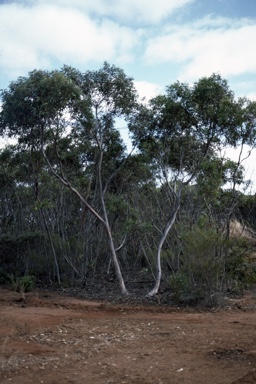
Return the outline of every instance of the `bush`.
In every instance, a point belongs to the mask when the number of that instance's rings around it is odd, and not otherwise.
[[[29,292],[34,289],[36,280],[34,276],[29,275],[25,275],[21,277],[15,277],[12,275],[9,276],[11,283],[12,289],[19,292]]]
[[[253,250],[252,246],[248,240],[243,238],[239,238],[232,241],[229,248],[229,253],[226,262],[226,276],[227,282],[226,284],[229,291],[241,293],[244,290],[249,288],[256,283],[256,267],[254,263],[250,262],[250,256]]]
[[[217,230],[213,227],[207,226],[204,222],[204,225],[197,225],[188,232],[182,237],[183,251],[180,260],[180,266],[178,272],[170,276],[169,282],[173,291],[174,299],[184,303],[195,304],[201,302],[211,305],[215,304],[216,298],[219,298],[228,292],[240,293],[256,282],[256,267],[248,261],[252,250],[248,240],[239,238],[233,239],[227,239]]]
[[[173,292],[173,298],[177,301],[183,301],[185,297],[188,293],[190,289],[190,283],[188,278],[185,274],[180,271],[180,272],[173,274],[169,277],[169,283]]]

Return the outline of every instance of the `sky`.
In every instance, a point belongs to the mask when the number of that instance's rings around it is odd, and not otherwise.
[[[6,89],[10,82],[15,80],[20,76],[27,76],[29,72],[35,69],[51,70],[60,68],[65,64],[70,65],[82,71],[96,70],[102,67],[104,60],[121,68],[133,78],[140,95],[149,98],[164,92],[164,88],[177,80],[191,84],[204,76],[209,76],[213,73],[218,73],[227,80],[236,97],[245,96],[256,101],[256,50],[254,44],[256,40],[256,0],[73,0],[0,0],[0,89]],[[253,179],[256,187],[256,168],[254,173],[254,164],[256,164],[256,153],[246,163],[247,177]],[[229,156],[237,157],[234,150]]]

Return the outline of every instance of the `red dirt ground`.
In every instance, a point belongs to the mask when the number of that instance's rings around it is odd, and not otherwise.
[[[129,383],[140,384],[243,384],[256,383],[256,299],[252,296],[230,301],[226,309],[218,308],[208,312],[189,309],[115,305],[87,301],[44,291],[30,293],[25,296],[5,289],[0,289],[0,384],[29,384],[41,383],[50,384],[91,384]]]

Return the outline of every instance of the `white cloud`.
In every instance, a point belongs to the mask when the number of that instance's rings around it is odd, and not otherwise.
[[[256,92],[252,93],[247,93],[246,97],[252,101],[256,101]]]
[[[179,26],[174,19],[164,20],[176,10],[187,10],[185,6],[197,0],[162,0],[158,2],[154,0],[56,0],[18,0],[5,4],[0,4],[0,75],[4,78],[14,78],[34,69],[48,69],[57,68],[65,64],[72,65],[82,70],[91,65],[98,66],[107,61],[123,67],[128,63],[134,65],[133,75],[136,76],[137,67],[145,69],[145,76],[140,68],[140,79],[145,79],[153,66],[163,65],[156,76],[158,81],[164,83],[174,76],[182,81],[193,81],[202,76],[218,72],[225,76],[235,77],[240,74],[256,73],[256,52],[251,44],[256,38],[256,25],[247,19],[235,20],[208,16],[193,22],[188,21]],[[158,86],[151,83],[141,82],[139,86],[148,100],[153,95]],[[248,88],[250,94],[255,95],[254,87]],[[162,23],[151,27],[149,23]],[[137,26],[138,19],[142,22],[141,26]],[[239,95],[244,95],[243,86]],[[168,63],[169,68],[163,66]]]
[[[159,84],[143,81],[134,81],[134,84],[138,92],[140,98],[145,98],[146,100],[147,101],[156,96],[163,93],[163,89]]]
[[[252,41],[256,40],[256,25],[247,20],[231,23],[231,20],[222,18],[211,20],[209,17],[199,22],[185,25],[166,28],[163,34],[148,41],[148,45],[145,52],[145,60],[149,63],[172,62],[181,63],[180,78],[185,81],[193,80],[199,77],[212,74],[214,72],[220,72],[223,76],[232,75],[239,75],[246,72],[256,73],[256,52],[252,46]]]
[[[118,61],[130,61],[133,55],[133,49],[139,38],[141,31],[122,26],[108,20],[97,21],[90,19],[88,15],[75,9],[61,8],[51,5],[38,5],[34,7],[27,7],[15,4],[9,5],[0,5],[0,69],[7,72],[12,75],[20,75],[35,68],[42,68],[51,66],[54,62],[58,61],[61,65],[65,63],[76,63],[76,65],[81,65],[93,60],[102,62],[106,60],[113,61],[118,57]]]
[[[55,0],[53,4],[63,6],[75,8],[88,12],[92,14],[97,14],[97,16],[114,18],[120,22],[145,23],[158,23],[166,18],[179,9],[180,9],[189,3],[191,3],[195,0],[162,0],[158,1],[152,0],[91,0],[87,1],[81,0]],[[48,2],[45,0],[37,0],[33,2],[43,4]]]

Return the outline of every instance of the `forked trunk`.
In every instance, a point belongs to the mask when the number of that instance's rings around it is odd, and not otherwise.
[[[178,201],[170,218],[166,225],[163,233],[160,239],[158,246],[156,261],[157,271],[155,284],[153,288],[147,294],[147,296],[153,296],[157,294],[160,286],[162,274],[161,259],[161,253],[163,245],[170,230],[175,222],[179,208],[180,208],[180,202]]]

